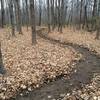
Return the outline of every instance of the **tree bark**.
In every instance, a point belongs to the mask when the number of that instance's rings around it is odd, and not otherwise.
[[[35,18],[35,13],[34,0],[30,0],[30,20],[31,24],[32,36],[32,44],[36,44],[36,31]]]
[[[15,28],[14,21],[14,17],[13,4],[13,0],[9,0],[9,6],[10,18],[11,26],[12,32],[12,36],[15,36]]]
[[[80,12],[80,27],[81,29],[82,19],[82,15],[83,9],[82,11],[83,4],[83,0],[81,0]]]
[[[99,0],[98,7],[98,17],[100,17],[100,0]]]
[[[4,28],[4,22],[5,18],[4,13],[5,13],[4,8],[4,2],[5,1],[1,0],[1,27]]]
[[[51,17],[52,23],[52,30],[54,30],[55,26],[55,21],[54,8],[54,0],[51,0],[51,15],[52,19]]]
[[[58,7],[59,5],[58,10],[58,31],[62,33],[62,31],[63,19],[62,20],[63,16],[63,6],[64,0],[60,1],[62,0],[58,0]]]
[[[92,23],[91,21],[92,26],[92,30],[95,30],[96,28],[96,23],[97,11],[97,0],[94,0],[93,10],[92,15]]]
[[[28,31],[29,21],[29,15],[28,8],[28,4],[27,0],[25,0],[26,8],[26,21],[27,29]]]
[[[50,0],[47,0],[47,9],[48,21],[48,32],[52,31],[51,30],[50,25]]]
[[[62,32],[62,30],[64,23],[65,19],[64,21],[64,0],[62,0],[61,5],[61,14],[60,18],[61,16],[61,21],[60,32]]]
[[[41,19],[42,11],[41,4],[41,0],[39,0],[39,26],[41,26]]]
[[[23,34],[22,33],[21,20],[21,13],[20,4],[19,0],[15,0],[16,4],[15,2],[16,9],[16,13],[17,17],[16,15],[17,19],[17,25],[19,34]]]
[[[97,14],[97,0],[94,0],[93,10],[92,15],[92,17],[95,17]]]
[[[61,20],[61,0],[58,0],[58,31],[60,32]]]
[[[96,16],[98,16],[96,20],[98,20],[96,22],[96,26],[97,30],[95,39],[99,39],[100,37],[100,0],[99,0],[98,7],[98,15]]]
[[[99,27],[96,32],[96,37],[94,38],[98,40],[100,36],[100,27]]]
[[[84,20],[83,27],[84,29],[86,25],[86,28],[90,28],[88,26],[87,19],[88,21],[87,14],[87,3],[84,8]]]
[[[1,41],[0,43],[0,74],[5,74],[6,71],[5,71],[2,58],[1,45]]]

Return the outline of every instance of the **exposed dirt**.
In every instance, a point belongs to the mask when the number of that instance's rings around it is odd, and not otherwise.
[[[65,46],[70,45],[72,47],[84,56],[84,60],[82,60],[76,64],[77,68],[73,74],[71,74],[69,79],[65,77],[61,77],[56,80],[51,82],[47,84],[45,84],[41,87],[32,91],[33,92],[29,92],[25,91],[20,94],[23,96],[18,95],[15,100],[69,100],[67,97],[64,99],[65,95],[69,95],[68,96],[74,92],[75,91],[76,93],[74,98],[73,96],[70,100],[99,100],[100,92],[100,78],[99,79],[98,83],[97,84],[96,90],[94,91],[98,92],[97,96],[99,97],[91,97],[92,96],[90,95],[92,91],[89,92],[88,96],[89,96],[91,96],[86,98],[86,95],[85,98],[81,98],[81,94],[79,98],[77,91],[78,90],[83,90],[87,85],[91,84],[92,81],[95,74],[99,74],[99,77],[100,75],[100,57],[95,55],[93,52],[91,52],[86,48],[81,47],[77,45],[62,43]],[[48,38],[50,42],[55,43],[55,42],[60,43],[60,41],[54,40],[53,40],[49,38],[43,37],[41,34],[41,37],[47,39],[48,41]],[[88,91],[87,89],[86,91]],[[96,96],[96,93],[95,94]]]

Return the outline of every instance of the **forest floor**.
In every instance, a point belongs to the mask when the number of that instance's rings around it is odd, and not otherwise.
[[[79,44],[72,42],[73,43],[67,41],[59,40],[62,38],[54,38],[54,36],[50,37],[50,35],[42,34],[37,34],[43,39],[48,41],[48,43],[54,44],[55,42],[56,46],[58,44],[63,45],[63,47],[67,47],[70,46],[76,50],[77,52],[81,54],[83,59],[82,59],[78,62],[77,63],[75,69],[73,73],[70,73],[70,77],[66,77],[66,76],[58,78],[54,81],[49,82],[51,83],[44,84],[40,87],[36,89],[31,92],[27,93],[27,91],[22,91],[20,95],[17,95],[16,99],[13,100],[100,100],[100,56],[95,54],[94,50],[89,49],[89,46],[87,49],[84,45],[80,46]]]
[[[100,40],[95,40],[94,37],[95,32],[90,34],[90,33],[80,30],[82,31],[78,31],[69,28],[63,29],[63,33],[59,33],[55,31],[48,34],[47,37],[48,37],[50,37],[46,39],[46,37],[41,38],[37,36],[37,45],[33,46],[31,44],[31,34],[24,29],[24,35],[19,35],[17,34],[15,38],[9,38],[8,31],[0,30],[0,33],[4,33],[2,35],[2,47],[3,59],[5,67],[7,70],[7,74],[4,76],[0,75],[0,88],[1,86],[0,93],[0,97],[3,99],[8,98],[15,94],[15,96],[19,89],[20,90],[24,90],[26,91],[21,91],[14,100],[30,100],[34,98],[34,100],[100,100]],[[52,38],[54,40],[58,40],[59,43],[56,43],[52,42]],[[51,80],[48,79],[55,79],[57,80],[50,82],[49,81]],[[57,76],[61,76],[61,77],[56,79],[56,75]],[[42,84],[46,81],[50,83]],[[63,77],[62,78],[62,74],[67,74]],[[71,43],[73,44],[68,44]],[[42,86],[40,85],[43,84]],[[32,89],[35,88],[37,89]]]
[[[9,35],[9,31],[8,29],[2,30],[4,29],[0,29],[0,33],[1,45],[3,60],[4,66],[6,70],[6,74],[4,75],[0,75],[0,100],[7,99],[17,94],[19,90],[25,90],[32,91],[32,87],[33,88],[39,87],[42,83],[43,84],[45,80],[53,79],[60,75],[65,74],[67,75],[68,74],[72,72],[72,71],[75,67],[76,62],[80,60],[82,57],[83,56],[76,51],[76,50],[71,47],[63,47],[56,44],[52,44],[45,40],[38,37],[37,38],[37,44],[32,46],[31,43],[31,36],[30,31],[27,32],[25,28],[22,35],[20,35],[16,33],[16,37],[13,37],[13,38]]]
[[[63,31],[63,33],[60,33],[55,30],[55,31],[50,33],[49,36],[57,40],[65,41],[66,42],[81,45],[79,46],[83,46],[89,48],[90,51],[94,51],[98,54],[96,55],[100,55],[100,40],[95,40],[95,36],[96,34],[94,31],[93,33],[91,32],[92,33],[82,30],[76,30],[72,28],[68,27],[69,28],[65,28]]]
[[[66,92],[67,93],[63,93],[63,97],[59,96],[60,99],[56,99],[59,100],[100,100],[100,40],[95,40],[95,33],[91,33],[83,31],[76,31],[69,28],[63,30],[63,33],[59,33],[56,31],[52,32],[47,35],[47,39],[51,40],[49,41],[57,40],[55,41],[65,45],[69,45],[73,47],[76,51],[78,51],[83,55],[84,59],[85,60],[77,64],[78,68],[79,68],[84,71],[82,71],[78,70],[73,76],[72,74],[69,82],[68,79],[67,81],[68,83],[64,83],[68,86],[68,84],[71,81],[72,81],[71,83],[73,87],[77,87],[73,89],[69,93],[67,90],[70,90],[71,86],[69,86],[69,88],[67,87]],[[87,84],[85,83],[84,85],[85,80],[83,79],[90,79],[91,77],[91,81]],[[76,85],[74,84],[78,82],[80,83]],[[62,87],[65,88],[66,88],[66,87]],[[50,99],[45,99],[48,100]],[[73,81],[74,79],[74,83]],[[50,84],[49,86],[51,86]],[[66,82],[66,79],[65,81]]]

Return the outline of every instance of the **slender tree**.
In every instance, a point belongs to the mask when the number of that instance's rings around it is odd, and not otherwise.
[[[58,31],[60,31],[61,21],[61,0],[58,0]]]
[[[50,0],[47,0],[47,9],[48,21],[48,32],[52,31],[51,30],[50,25]]]
[[[22,33],[21,20],[21,12],[20,5],[20,1],[19,0],[15,0],[16,12],[17,17],[16,15],[17,21],[17,26],[18,28],[17,27],[19,34],[23,34]]]
[[[92,15],[94,18],[97,14],[97,0],[94,0],[93,10]]]
[[[51,14],[52,22],[51,20],[52,26],[53,31],[55,27],[55,21],[54,8],[54,0],[50,0],[51,2]]]
[[[14,7],[13,0],[9,0],[9,7],[10,19],[12,32],[12,36],[15,36],[15,30],[14,17]]]
[[[98,7],[98,12],[96,20],[96,26],[97,30],[95,39],[99,39],[100,37],[100,0],[99,0]]]
[[[96,19],[96,34],[95,39],[99,39],[100,33],[100,18],[98,16]]]
[[[100,0],[99,0],[98,7],[98,17],[100,17]]]
[[[55,0],[55,28],[58,24],[58,6],[57,3],[58,5],[58,0]]]
[[[42,4],[41,0],[39,0],[39,26],[41,26],[41,21],[42,9]]]
[[[61,32],[62,32],[63,23],[64,19],[63,21],[64,9],[64,0],[58,0],[58,31]]]
[[[80,11],[80,27],[81,29],[82,20],[82,16],[83,8],[82,10],[83,6],[83,0],[81,0]]]
[[[26,8],[26,21],[27,29],[28,31],[29,21],[29,15],[28,6],[28,2],[29,1],[25,0]]]
[[[34,0],[30,0],[30,19],[32,32],[32,44],[36,44],[36,31],[35,18],[35,11]]]
[[[5,18],[4,13],[4,0],[1,0],[1,27],[4,28],[4,22]]]
[[[92,15],[92,30],[95,30],[96,28],[96,23],[97,11],[97,0],[94,0],[93,10]]]
[[[0,74],[5,74],[6,71],[5,70],[3,64],[2,56],[1,47],[1,41],[0,44]]]
[[[88,21],[87,14],[87,3],[84,7],[84,18],[83,29],[86,25],[86,28],[90,28],[88,26],[87,19]]]
[[[64,25],[64,20],[65,22],[64,17],[64,0],[62,0],[61,5],[61,14],[60,18],[61,16],[61,21],[60,32],[62,32],[62,29]]]

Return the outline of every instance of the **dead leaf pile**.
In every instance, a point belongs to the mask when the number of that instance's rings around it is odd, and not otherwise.
[[[31,43],[31,36],[30,32],[24,32],[24,35],[15,35],[17,36],[9,39],[9,40],[5,38],[5,33],[2,40],[2,48],[3,62],[5,67],[7,71],[6,75],[4,76],[1,75],[0,78],[0,99],[6,99],[11,97],[16,94],[16,92],[20,89],[25,89],[29,87],[27,86],[40,87],[38,86],[44,82],[44,80],[54,78],[59,75],[64,74],[69,74],[75,66],[75,61],[78,61],[81,57],[81,55],[76,52],[73,48],[64,48],[54,44],[52,44],[44,40],[38,38],[37,43],[37,44],[32,46]]]

